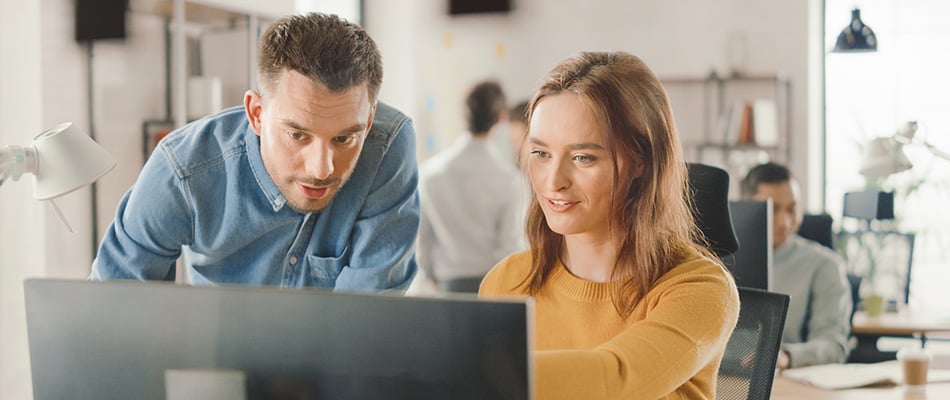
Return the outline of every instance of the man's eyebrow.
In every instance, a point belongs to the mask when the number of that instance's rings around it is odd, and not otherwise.
[[[309,130],[301,125],[291,120],[287,119],[279,119],[280,123],[294,130],[306,132],[309,132]]]
[[[346,135],[355,133],[360,132],[366,130],[367,127],[365,123],[357,123],[345,129],[340,132],[340,135]]]
[[[295,130],[307,133],[311,133],[310,130],[295,122],[291,120],[287,119],[279,119],[280,123],[294,130]],[[357,123],[339,132],[339,135],[346,135],[362,131],[366,129],[366,123]]]
[[[599,144],[595,143],[578,143],[574,144],[571,144],[566,147],[571,150],[599,150],[604,151],[607,149],[605,147]],[[534,137],[529,136],[528,139],[530,143],[545,147],[549,147],[546,143],[539,139]]]

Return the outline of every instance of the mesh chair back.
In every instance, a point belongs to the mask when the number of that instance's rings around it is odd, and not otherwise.
[[[790,296],[751,288],[739,287],[740,309],[737,325],[729,340],[721,363],[717,385],[717,399],[734,400],[750,400],[769,399],[787,311]]]

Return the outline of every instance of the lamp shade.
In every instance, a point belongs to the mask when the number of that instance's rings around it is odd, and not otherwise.
[[[903,151],[902,145],[890,137],[880,137],[872,140],[865,149],[859,172],[863,176],[871,178],[885,177],[895,173],[901,172],[909,169],[913,166]]]
[[[848,26],[845,27],[838,36],[836,42],[833,52],[873,52],[877,50],[877,43],[876,36],[871,28],[864,24],[860,16],[860,10],[856,8],[852,12],[852,19]]]
[[[34,179],[34,199],[45,200],[64,195],[90,184],[111,170],[116,164],[116,160],[103,148],[88,136],[66,128],[72,124],[67,122],[38,134],[33,141],[36,160]]]

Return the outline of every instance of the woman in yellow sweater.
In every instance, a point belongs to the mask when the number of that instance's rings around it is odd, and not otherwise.
[[[731,276],[704,246],[691,216],[687,193],[687,171],[666,93],[658,79],[640,59],[626,52],[581,54],[557,65],[549,74],[531,102],[525,168],[536,196],[525,223],[531,250],[509,256],[493,268],[480,285],[481,296],[530,295],[535,302],[535,393],[538,399],[713,399],[719,362],[738,315],[738,294]]]

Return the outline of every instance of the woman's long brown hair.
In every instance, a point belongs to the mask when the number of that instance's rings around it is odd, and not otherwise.
[[[661,83],[641,59],[626,52],[584,52],[561,63],[549,72],[530,105],[530,114],[544,97],[565,92],[576,94],[586,103],[602,127],[615,170],[611,202],[609,229],[611,237],[617,238],[618,255],[611,279],[620,281],[611,298],[620,316],[627,317],[642,298],[661,276],[684,260],[690,248],[713,259],[704,246],[698,245],[703,240],[690,212],[691,206],[688,194],[688,173],[667,95]],[[540,205],[535,200],[530,207],[526,223],[526,232],[530,243],[532,258],[531,271],[526,281],[529,294],[534,295],[539,292],[563,251],[563,237],[549,228]],[[623,168],[619,168],[617,160],[625,160]],[[639,169],[641,175],[634,177],[634,171]]]

